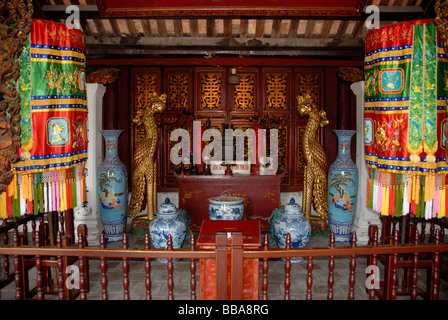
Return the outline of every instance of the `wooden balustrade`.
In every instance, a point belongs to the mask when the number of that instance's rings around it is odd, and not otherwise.
[[[417,299],[417,269],[421,254],[432,255],[432,264],[431,299],[438,299],[442,253],[448,252],[448,244],[441,244],[441,238],[444,234],[443,227],[436,229],[431,228],[430,243],[421,243],[422,236],[415,230],[412,243],[400,244],[398,230],[394,230],[394,239],[392,244],[378,244],[378,229],[375,230],[371,242],[363,247],[356,244],[356,233],[353,233],[350,245],[343,247],[336,246],[334,235],[330,235],[330,243],[328,247],[291,249],[291,237],[288,235],[285,249],[269,248],[268,233],[264,236],[262,249],[248,250],[243,248],[243,237],[241,232],[233,232],[230,243],[228,243],[226,233],[220,232],[216,233],[216,249],[197,249],[193,235],[188,249],[173,249],[170,236],[167,250],[150,248],[149,236],[145,235],[144,248],[129,248],[128,237],[124,236],[122,247],[118,249],[107,248],[103,234],[101,235],[99,248],[85,247],[85,234],[78,233],[78,245],[63,246],[61,233],[58,231],[56,246],[41,245],[39,232],[35,232],[35,245],[24,245],[20,243],[20,237],[16,227],[13,232],[13,243],[0,246],[0,255],[10,256],[14,257],[14,277],[16,288],[15,299],[23,299],[23,294],[21,256],[34,256],[37,270],[37,299],[45,299],[45,279],[43,271],[43,258],[54,257],[57,261],[58,274],[57,281],[59,286],[58,299],[66,299],[66,293],[61,289],[67,279],[62,262],[66,257],[78,257],[80,301],[88,298],[88,280],[89,276],[88,259],[94,257],[99,259],[101,294],[103,300],[108,300],[108,276],[107,259],[118,258],[122,263],[123,300],[133,299],[130,295],[129,260],[140,259],[143,263],[145,275],[145,299],[151,299],[151,259],[167,258],[167,299],[174,299],[175,286],[173,272],[176,267],[175,259],[187,259],[190,263],[190,299],[196,299],[196,260],[201,259],[216,259],[216,287],[218,300],[243,298],[243,259],[258,259],[261,263],[261,286],[260,299],[268,300],[269,279],[268,274],[270,260],[284,258],[284,300],[291,300],[291,258],[302,257],[306,264],[305,299],[309,300],[313,299],[313,286],[315,282],[313,275],[315,260],[320,257],[328,257],[329,270],[327,299],[334,300],[334,290],[336,257],[349,257],[349,274],[347,298],[351,300],[356,299],[354,287],[356,283],[355,270],[359,259],[367,259],[368,265],[377,266],[379,255],[387,255],[392,257],[392,290],[391,299],[396,299],[398,283],[397,271],[400,256],[406,254],[411,257],[410,267],[413,271],[411,279],[411,299]],[[230,296],[227,296],[227,253],[230,249],[231,283]],[[376,299],[374,288],[366,288],[369,299]]]

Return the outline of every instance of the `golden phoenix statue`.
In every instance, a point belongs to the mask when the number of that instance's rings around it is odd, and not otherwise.
[[[319,111],[317,106],[308,94],[304,96],[297,96],[296,98],[298,105],[298,112],[300,117],[310,116],[302,139],[302,147],[305,161],[304,186],[302,205],[304,211],[307,219],[310,220],[311,214],[311,206],[314,202],[314,207],[320,218],[327,220],[328,216],[327,181],[327,164],[325,151],[318,141],[317,134],[319,127],[323,127],[329,123],[325,111]]]
[[[152,220],[157,209],[157,161],[156,156],[158,144],[158,137],[157,126],[154,115],[165,111],[166,94],[159,95],[154,93],[147,106],[137,111],[137,114],[133,121],[137,126],[143,126],[144,132],[143,138],[137,144],[134,156],[134,168],[132,176],[132,191],[131,200],[127,210],[127,217],[133,217],[142,211],[146,192],[147,206],[147,215],[138,217],[133,220]]]

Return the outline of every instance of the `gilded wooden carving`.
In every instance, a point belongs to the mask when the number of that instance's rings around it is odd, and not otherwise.
[[[302,137],[302,144],[305,163],[303,199],[302,204],[303,209],[307,218],[310,219],[311,215],[311,206],[314,202],[314,207],[319,216],[325,220],[328,218],[327,188],[327,164],[325,151],[317,139],[317,134],[319,127],[323,127],[329,123],[325,111],[319,111],[318,106],[314,103],[312,98],[308,94],[304,96],[300,95],[296,97],[298,105],[298,112],[301,117],[308,116],[309,118],[305,131]]]
[[[188,74],[170,74],[168,77],[168,92],[169,90],[167,105],[167,110],[190,110],[189,101],[189,81],[191,81]]]
[[[297,147],[296,152],[296,156],[297,154],[298,158],[296,162],[296,173],[304,175],[305,171],[305,163],[304,159],[303,146],[301,142],[302,142],[305,131],[305,127],[299,126],[297,126],[296,131],[296,141],[299,141],[296,146]]]
[[[266,105],[265,109],[269,110],[273,109],[278,110],[287,110],[288,106],[287,107],[288,96],[287,75],[282,73],[267,73],[266,76]]]
[[[239,84],[234,86],[234,105],[233,110],[255,110],[255,98],[254,75],[250,74],[239,74],[240,78]]]
[[[154,74],[137,74],[135,80],[135,110],[137,111],[144,108],[149,105],[152,99],[152,94],[157,91],[157,76]],[[145,133],[143,126],[136,126],[135,131],[135,143],[138,144],[143,138]]]
[[[316,105],[319,105],[319,75],[317,74],[312,74],[301,73],[296,76],[297,87],[297,92],[299,92],[303,95],[306,94],[310,95]]]
[[[130,203],[126,213],[131,218],[141,212],[145,196],[147,201],[147,215],[137,217],[136,220],[149,220],[153,219],[157,204],[157,157],[156,157],[158,142],[158,130],[154,114],[165,112],[166,94],[159,95],[154,92],[151,96],[148,105],[144,108],[138,110],[136,117],[132,120],[138,127],[142,127],[143,137],[137,144],[134,156],[134,168],[132,176],[132,194]]]
[[[337,77],[342,80],[348,83],[353,83],[364,80],[364,72],[361,68],[349,67],[339,67],[336,72]]]
[[[300,92],[301,95],[309,95],[316,105],[319,105],[320,98],[320,81],[319,74],[313,73],[297,73],[295,78],[296,86],[296,92]],[[296,141],[301,141],[296,144],[296,156],[299,156],[295,163],[295,169],[298,176],[299,177],[305,173],[305,163],[303,147],[302,143],[301,143],[304,138],[306,124],[298,123],[296,122],[297,125],[295,130],[296,134]]]
[[[16,163],[20,160],[16,150],[21,147],[21,132],[20,123],[21,119],[20,110],[20,97],[16,85],[20,73],[18,56],[20,56],[24,44],[32,24],[33,6],[31,0],[26,1],[16,0],[6,1],[2,0],[0,3],[0,11],[5,10],[10,16],[0,16],[0,126],[0,192],[4,192],[14,177],[11,168],[11,163]]]
[[[217,73],[201,73],[201,101],[200,108],[204,110],[218,110],[222,109],[222,92],[221,85],[222,79],[221,74]]]
[[[120,73],[120,69],[116,68],[101,68],[103,69],[91,70],[93,71],[88,71],[87,76],[87,83],[99,83],[104,85],[111,84],[115,82],[119,79]]]
[[[234,125],[233,128],[234,129],[233,133],[235,138],[233,139],[243,139],[243,161],[247,161],[255,156],[255,154],[253,154],[257,148],[256,141],[255,139],[249,139],[247,136],[247,132],[245,132],[249,129],[253,129],[253,126],[240,126]],[[233,154],[236,155],[238,154],[237,149],[236,143],[234,143],[233,148]],[[241,131],[235,130],[237,129],[241,129]],[[235,156],[235,160],[237,160],[236,158]]]

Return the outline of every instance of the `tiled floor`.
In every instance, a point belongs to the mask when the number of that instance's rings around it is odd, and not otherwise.
[[[313,272],[312,295],[313,300],[326,300],[328,287],[328,258],[314,258],[313,263]],[[337,257],[334,272],[335,277],[334,290],[334,300],[347,300],[349,287],[349,273],[350,257]],[[271,260],[269,264],[268,285],[268,298],[274,300],[280,300],[284,298],[284,262],[280,260]],[[122,263],[121,259],[107,259],[108,288],[108,299],[113,300],[123,300],[123,294]],[[174,299],[190,299],[190,262],[181,260],[174,263]],[[151,292],[153,300],[162,300],[167,299],[167,265],[156,261],[151,261]],[[133,301],[145,299],[145,286],[144,281],[145,273],[143,261],[131,260],[129,263],[130,297]],[[306,296],[307,265],[306,261],[292,263],[290,295],[292,300],[303,300]],[[101,299],[101,291],[99,259],[89,258],[90,276],[90,290],[87,296],[88,301]],[[355,291],[355,299],[360,300],[369,299],[365,288],[366,272],[366,258],[362,256],[356,260]],[[0,299],[5,300],[14,299],[15,284],[12,283],[0,291]],[[307,247],[320,247],[328,245],[328,237],[312,237]],[[448,282],[440,280],[440,300],[448,300]],[[143,247],[143,238],[130,236],[130,247]],[[108,248],[121,247],[121,243],[109,244]],[[34,284],[35,280],[32,272],[30,282]],[[46,299],[57,299],[57,297],[46,296]],[[419,277],[420,282],[424,281],[422,273]],[[261,289],[261,264],[260,266],[260,291]],[[199,299],[199,282],[197,288],[197,295]],[[407,297],[399,297],[399,299],[410,299]]]

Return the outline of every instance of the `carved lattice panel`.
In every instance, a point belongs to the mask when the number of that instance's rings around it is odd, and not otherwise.
[[[217,144],[213,145],[216,146],[210,150],[210,156],[213,157],[218,154],[221,153],[223,159],[224,155],[224,151],[223,147],[224,143],[224,121],[222,121],[222,122],[217,119],[216,118],[214,122],[212,119],[210,126],[209,124],[208,129],[213,129],[214,129],[218,130],[221,134],[222,143],[221,144]],[[213,143],[215,139],[215,137],[210,137],[210,141],[203,141],[203,146],[204,148],[211,143]],[[204,129],[207,129],[207,128],[204,127]]]
[[[199,72],[200,96],[199,110],[206,111],[223,110],[224,106],[223,95],[223,90],[222,86],[223,82],[223,74],[219,72]]]
[[[189,70],[172,72],[170,71],[165,73],[165,88],[167,88],[167,111],[191,111],[191,100],[192,74]]]
[[[173,130],[180,128],[188,130],[191,137],[191,132],[190,121],[187,119],[182,119],[173,124],[169,125],[165,125],[162,127],[163,133],[163,143],[162,147],[163,153],[163,184],[168,187],[173,186],[177,186],[177,184],[173,174],[174,171],[178,171],[180,168],[180,164],[178,165],[174,164],[171,160],[170,155],[173,147],[181,141],[170,141],[170,137]],[[182,157],[182,150],[179,150],[178,156]],[[191,144],[189,148],[192,148]]]
[[[134,100],[133,117],[138,110],[143,108],[148,105],[152,95],[155,91],[156,93],[161,94],[158,90],[160,87],[159,80],[160,82],[160,75],[157,73],[138,73],[134,75]],[[144,134],[142,126],[133,125],[134,130],[135,134],[134,133],[135,144],[139,142],[142,138]]]
[[[296,76],[296,89],[299,94],[303,95],[308,94],[312,97],[315,102],[319,107],[321,106],[320,95],[320,74],[316,74],[298,73]]]
[[[290,74],[288,71],[276,70],[271,71],[266,71],[264,74],[264,110],[269,111],[286,111],[290,109],[289,102],[290,104]]]
[[[289,153],[290,155],[290,127],[285,125],[272,125],[267,127],[267,146],[266,152],[269,157],[271,145],[270,134],[269,129],[278,129],[278,170],[284,169],[288,171],[288,174],[285,175],[281,185],[290,185],[290,173],[289,175],[291,163]]]
[[[243,159],[244,161],[248,161],[252,156],[255,157],[257,144],[256,143],[256,137],[254,140],[250,139],[246,136],[247,134],[246,130],[249,129],[253,129],[253,125],[251,124],[247,125],[247,124],[236,124],[232,125],[233,133],[234,131],[233,156],[233,160],[238,160],[236,159],[237,155],[237,151],[236,144],[237,139],[243,139]],[[236,129],[241,129],[241,133],[239,130]],[[248,153],[251,152],[251,154]]]
[[[257,90],[257,72],[247,73],[243,72],[238,72],[238,76],[241,78],[238,84],[234,85],[233,92],[233,111],[238,112],[255,112],[257,109],[257,98],[256,94]]]
[[[296,143],[295,152],[296,158],[297,160],[295,165],[296,181],[297,182],[303,183],[303,178],[305,165],[303,151],[302,145],[302,141],[305,130],[305,126],[302,124],[298,124],[296,127]]]

